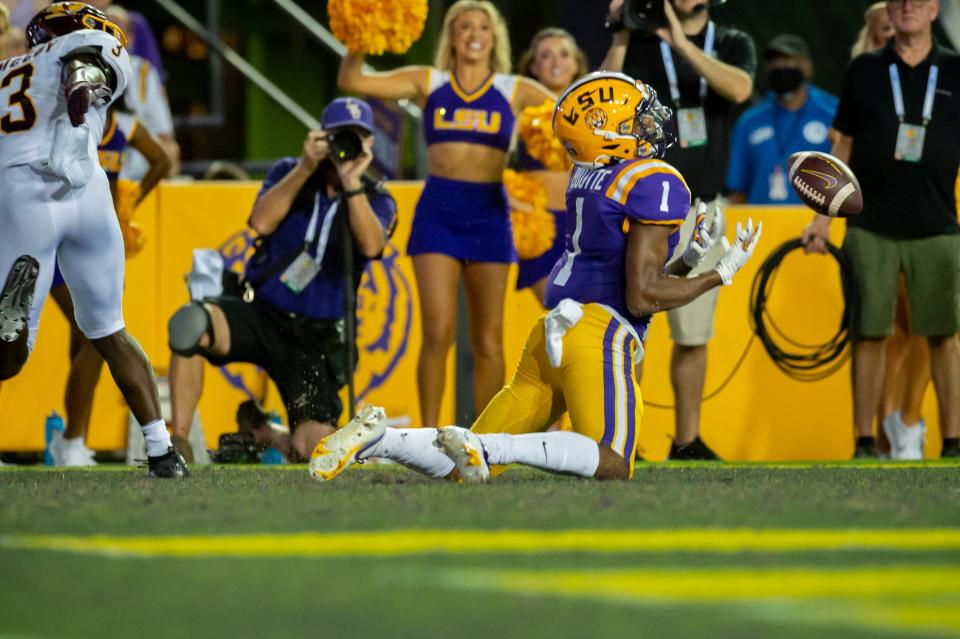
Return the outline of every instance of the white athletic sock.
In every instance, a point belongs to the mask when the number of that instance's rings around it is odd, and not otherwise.
[[[412,428],[396,429],[388,427],[380,440],[359,455],[358,459],[366,459],[372,457],[386,458],[401,464],[418,472],[437,478],[446,477],[455,467],[455,463],[434,445],[437,435],[437,428]]]
[[[518,435],[502,434],[482,434],[478,435],[484,447],[488,464],[504,464],[517,463],[534,467],[553,472],[571,474],[587,477],[594,477],[599,465],[599,448],[597,443],[591,439],[578,433],[566,432],[550,432]]]
[[[166,454],[172,444],[170,437],[163,420],[159,419],[141,426],[141,429],[145,440],[147,455],[151,457],[156,457]]]
[[[84,436],[80,436],[75,438],[64,438],[63,443],[66,448],[75,448],[80,449],[85,448],[85,443]]]

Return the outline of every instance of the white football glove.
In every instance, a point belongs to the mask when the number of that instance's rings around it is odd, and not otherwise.
[[[736,233],[736,238],[732,246],[728,242],[725,237],[721,238],[721,244],[726,252],[721,258],[715,269],[720,275],[724,285],[732,285],[732,278],[743,266],[753,253],[762,232],[762,221],[758,224],[755,233],[752,219],[748,218],[745,229],[738,221]]]
[[[700,265],[705,256],[713,247],[721,236],[724,226],[723,211],[719,205],[715,205],[715,214],[711,224],[707,228],[706,219],[707,205],[701,201],[697,207],[695,227],[688,244],[682,255],[682,260],[687,267],[693,269]]]

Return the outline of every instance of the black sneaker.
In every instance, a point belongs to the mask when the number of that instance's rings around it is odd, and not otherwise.
[[[15,342],[19,339],[28,323],[33,301],[35,287],[39,271],[39,264],[36,259],[28,255],[19,256],[11,267],[0,297],[0,340],[10,343]]]
[[[190,475],[188,467],[180,454],[171,446],[165,454],[160,456],[147,458],[148,472],[148,477],[157,478],[184,478]]]
[[[700,461],[716,461],[720,460],[716,453],[709,448],[699,437],[684,445],[672,444],[668,457],[669,460]]]
[[[941,458],[960,458],[960,444],[953,442],[954,443],[944,444],[941,454]]]
[[[875,459],[879,457],[876,440],[872,437],[861,437],[856,440],[855,450],[853,457],[855,459]]]

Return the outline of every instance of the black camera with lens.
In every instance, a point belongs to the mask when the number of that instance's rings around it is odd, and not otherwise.
[[[622,11],[622,20],[624,28],[632,31],[651,32],[658,28],[666,26],[668,23],[663,0],[625,0]]]
[[[328,134],[327,139],[329,145],[331,157],[335,162],[343,162],[352,160],[360,156],[363,150],[363,141],[359,133],[352,129],[348,128],[343,128],[332,131]]]
[[[668,22],[664,5],[664,0],[625,0],[622,9],[622,18],[623,28],[633,31],[652,32],[659,28],[666,27]],[[694,6],[693,11],[695,13],[703,11],[709,7],[714,7],[724,4],[727,0],[706,0],[701,4]]]
[[[259,463],[261,454],[260,448],[256,443],[253,436],[249,434],[233,433],[225,433],[220,435],[218,449],[211,452],[211,458],[215,463],[224,464],[252,464]]]

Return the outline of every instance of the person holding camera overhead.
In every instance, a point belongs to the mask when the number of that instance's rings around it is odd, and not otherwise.
[[[611,0],[606,28],[613,33],[613,42],[600,68],[621,71],[654,87],[660,100],[674,111],[677,142],[663,158],[685,176],[695,201],[681,231],[681,246],[694,230],[697,200],[708,204],[708,215],[715,215],[725,178],[730,138],[740,105],[750,100],[757,63],[755,46],[751,37],[743,31],[711,21],[709,8],[726,0],[630,0]],[[667,312],[674,346],[671,362],[671,379],[674,391],[676,432],[669,459],[717,459],[716,455],[699,437],[700,410],[706,371],[706,346],[713,334],[713,319],[719,288],[715,288],[683,307]],[[713,269],[721,255],[709,255],[692,274]]]
[[[356,318],[345,316],[345,286],[357,287],[367,260],[379,258],[395,225],[396,203],[381,185],[363,176],[373,158],[373,115],[369,104],[356,98],[337,98],[322,111],[321,130],[308,132],[301,157],[281,158],[267,174],[247,224],[259,234],[256,252],[247,263],[243,279],[245,291],[187,303],[169,321],[170,377],[174,443],[185,457],[190,452],[187,440],[191,421],[202,391],[203,371],[201,356],[216,366],[236,362],[253,363],[263,368],[279,389],[292,431],[287,458],[306,459],[321,438],[334,432],[343,407],[338,394],[351,375],[346,358],[345,322]],[[346,281],[343,237],[353,238],[353,282]]]
[[[348,53],[341,61],[337,82],[341,89],[383,99],[410,99],[424,107],[424,132],[428,149],[429,175],[414,214],[407,253],[412,256],[418,288],[422,335],[417,374],[422,426],[437,427],[444,388],[447,355],[455,340],[458,283],[462,277],[469,309],[470,338],[474,357],[473,390],[475,411],[479,413],[504,384],[503,313],[509,264],[517,260],[502,175],[517,115],[527,106],[537,106],[556,97],[535,80],[510,74],[510,43],[504,19],[494,4],[487,0],[458,0],[446,12],[434,66],[412,66],[385,73],[364,72],[364,54]]]

